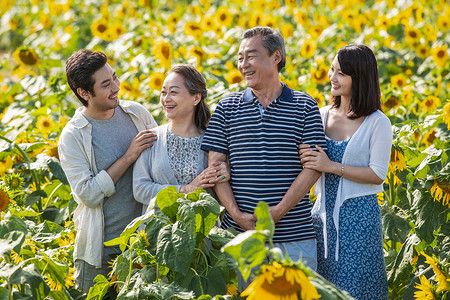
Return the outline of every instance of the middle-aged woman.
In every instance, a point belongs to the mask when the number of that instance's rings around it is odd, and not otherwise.
[[[315,185],[316,200],[312,213],[318,244],[318,272],[341,289],[348,291],[355,299],[387,299],[388,288],[383,251],[382,220],[376,194],[383,191],[382,184],[387,174],[392,142],[392,131],[390,121],[381,111],[379,79],[376,59],[371,49],[363,45],[348,45],[338,50],[328,74],[331,83],[332,105],[320,109],[327,141],[328,155],[319,147],[314,147],[319,151],[312,151],[312,145],[300,144],[299,151],[301,161],[304,167],[314,169],[324,173]]]
[[[205,101],[207,94],[206,82],[202,75],[193,67],[189,65],[177,65],[171,69],[163,84],[160,99],[161,103],[170,122],[154,129],[158,138],[153,147],[142,152],[134,166],[133,175],[133,193],[136,200],[144,204],[143,213],[147,210],[150,200],[154,198],[159,191],[168,186],[175,186],[180,193],[188,193],[200,188],[204,189],[213,187],[216,182],[229,180],[229,173],[224,163],[208,167],[207,154],[199,149],[211,114],[209,108]]]

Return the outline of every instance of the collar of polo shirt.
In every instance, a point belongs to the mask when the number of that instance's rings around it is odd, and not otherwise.
[[[292,91],[287,85],[282,82],[279,82],[282,84],[283,88],[283,90],[280,96],[272,102],[279,101],[277,100],[281,99],[289,101],[293,100],[293,96]],[[244,91],[244,93],[242,99],[243,102],[257,101],[257,99],[253,92],[251,88],[249,88]]]

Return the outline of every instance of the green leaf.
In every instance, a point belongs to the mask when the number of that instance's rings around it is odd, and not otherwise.
[[[206,277],[207,279],[207,286],[206,293],[209,294],[213,296],[218,295],[223,295],[227,293],[227,286],[222,271],[219,267],[215,266],[209,270],[209,271]]]
[[[210,264],[215,267],[220,268],[221,272],[226,283],[230,281],[230,272],[234,273],[234,268],[235,268],[234,264],[229,264],[229,258],[231,257],[230,255],[219,250],[213,249],[209,249]]]
[[[16,241],[14,241],[14,245],[12,249],[17,253],[20,253],[20,249],[25,239],[25,235],[27,234],[28,228],[27,230],[27,225],[18,217],[14,215],[12,215],[8,220],[4,220],[0,221],[0,238],[5,240],[9,240],[10,236],[9,235],[10,232],[22,232],[23,234],[19,236],[20,235],[15,235]]]
[[[130,300],[134,300],[151,299],[155,298],[159,300],[174,299],[181,299],[185,300],[194,298],[194,294],[185,290],[174,283],[169,284],[165,282],[161,281],[155,282],[157,283],[148,284],[142,281],[142,279],[138,278],[135,283],[133,289],[129,292],[125,294],[118,297],[118,300],[125,299]]]
[[[86,300],[101,300],[106,294],[110,285],[109,281],[102,275],[98,275],[94,278],[95,286],[91,287],[87,296]]]
[[[266,230],[270,233],[269,234],[268,238],[272,239],[275,229],[275,225],[273,220],[269,211],[269,207],[266,202],[260,201],[257,205],[255,212],[256,218],[257,216],[256,230]]]
[[[410,235],[401,248],[393,264],[391,269],[388,273],[388,278],[389,286],[400,286],[407,281],[413,269],[411,262],[413,259],[415,254],[414,250],[414,246],[420,244],[420,239],[415,235]]]
[[[13,273],[9,279],[9,284],[18,284],[16,285],[24,284],[29,286],[33,299],[39,300],[41,299],[45,299],[48,294],[49,294],[50,290],[49,286],[46,284],[44,279],[34,265],[28,265],[25,267],[17,270]]]
[[[308,277],[310,281],[317,290],[320,296],[321,294],[320,300],[341,300],[347,299],[349,300],[354,298],[349,295],[346,291],[341,290],[318,274],[316,273],[313,277]]]
[[[382,218],[383,230],[384,238],[391,240],[395,242],[402,242],[406,240],[408,234],[411,229],[409,223],[406,219],[408,214],[397,206],[393,205],[392,207],[382,206]]]
[[[47,194],[42,190],[38,190],[31,193],[32,194],[27,194],[25,204],[27,206],[31,206],[38,201],[47,197]]]
[[[132,234],[136,232],[137,228],[145,221],[149,218],[153,216],[153,211],[150,211],[145,214],[141,216],[136,218],[128,224],[119,237],[116,238],[109,241],[104,242],[104,245],[109,246],[119,245],[120,248],[122,252],[126,250],[125,249],[128,244],[129,239]]]
[[[53,241],[64,229],[63,227],[53,222],[46,220],[44,220],[44,222],[40,224],[33,228],[33,230],[35,234],[32,238],[33,241],[41,243],[48,243]]]
[[[192,206],[195,213],[195,229],[197,236],[197,245],[200,244],[209,233],[216,223],[217,223],[220,212],[220,206],[214,198],[210,197],[204,197],[203,199],[195,202],[191,202],[191,206]]]
[[[187,230],[183,224],[177,221],[177,222],[164,227],[160,231],[157,242],[156,260],[160,263],[181,274],[186,274],[192,261],[195,244],[195,238],[193,234]]]
[[[416,232],[419,238],[426,241],[428,244],[432,243],[435,238],[434,233],[447,219],[447,211],[446,207],[439,202],[434,200],[428,191],[423,192],[419,190],[415,190],[413,193],[414,198],[411,210],[414,216],[415,216]]]
[[[194,235],[196,234],[196,215],[193,208],[190,204],[192,203],[190,200],[184,199],[177,200],[180,204],[177,215],[177,221],[178,221],[184,225],[187,231]]]
[[[69,183],[65,174],[63,170],[59,161],[55,158],[51,157],[48,162],[48,166],[50,171],[58,180],[64,184],[64,185],[69,186]]]
[[[157,194],[156,199],[157,204],[161,211],[172,220],[174,221],[176,218],[177,211],[180,204],[176,201],[180,198],[184,198],[184,194],[179,194],[174,186],[170,186],[163,189]]]
[[[25,238],[25,233],[21,231],[12,231],[7,233],[1,238],[0,239],[0,258],[4,255],[6,255],[10,256],[12,250],[13,250],[17,253],[21,252],[20,251],[20,248]]]
[[[160,230],[167,224],[167,221],[163,220],[159,218],[151,218],[146,227],[145,230],[147,234],[147,239],[149,240],[150,244],[150,250],[152,253],[156,253],[157,245],[157,241]]]
[[[244,280],[247,280],[251,273],[251,269],[263,263],[267,256],[268,250],[265,245],[266,235],[259,231],[253,230],[249,230],[243,233],[242,233],[237,236],[223,247],[224,251],[232,256],[238,264],[238,268],[243,276]],[[267,236],[270,232],[266,232]]]
[[[228,230],[223,229],[215,226],[211,230],[208,236],[209,239],[213,248],[219,250],[229,242],[235,237],[236,237],[236,234],[234,234]]]

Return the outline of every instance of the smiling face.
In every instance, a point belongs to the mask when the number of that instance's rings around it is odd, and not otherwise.
[[[79,87],[77,91],[88,103],[87,107],[84,108],[84,113],[96,119],[102,119],[111,117],[114,113],[114,109],[119,105],[118,93],[120,89],[120,82],[116,74],[108,63],[91,75],[95,82],[93,89],[93,93],[84,90]]]
[[[337,55],[333,61],[330,68],[328,74],[331,84],[331,92],[333,96],[340,96],[349,100],[351,99],[352,95],[352,78],[350,75],[344,74],[341,70]]]
[[[202,99],[200,94],[191,95],[186,87],[184,83],[185,81],[184,77],[178,73],[172,72],[166,78],[163,84],[161,92],[160,101],[169,120],[180,120],[183,118],[188,118],[189,120],[193,120],[195,111],[195,105]]]
[[[274,82],[277,82],[278,70],[278,64],[281,59],[281,54],[279,50],[275,51],[270,57],[268,51],[264,46],[261,36],[259,35],[243,40],[240,46],[238,56],[238,68],[242,75],[248,87],[256,90],[260,90],[266,88]]]

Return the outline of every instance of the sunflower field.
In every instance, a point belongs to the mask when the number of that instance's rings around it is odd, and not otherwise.
[[[269,26],[281,32],[286,41],[287,63],[280,76],[289,87],[306,92],[316,99],[320,108],[328,103],[330,91],[327,74],[331,62],[340,47],[353,43],[365,44],[373,49],[378,61],[383,109],[393,125],[394,139],[388,176],[384,184],[384,192],[378,195],[383,219],[384,245],[390,299],[448,299],[450,295],[450,139],[450,5],[448,0],[342,0],[219,0],[213,1],[157,0],[73,0],[0,0],[0,299],[86,299],[85,295],[74,288],[73,247],[76,231],[73,221],[73,213],[77,205],[58,159],[57,144],[61,131],[80,105],[67,84],[64,67],[66,59],[74,52],[83,48],[104,51],[121,81],[120,98],[140,102],[151,112],[158,124],[166,122],[159,101],[159,93],[167,71],[176,63],[194,64],[207,80],[209,103],[212,109],[223,96],[246,88],[237,66],[237,52],[243,30],[257,26]],[[189,299],[240,299],[244,296],[255,299],[251,294],[237,295],[235,278],[227,271],[227,258],[221,248],[228,243],[224,250],[233,256],[242,245],[232,239],[234,235],[211,228],[201,236],[210,235],[217,246],[214,260],[204,253],[191,259],[187,265],[161,264],[157,256],[151,256],[152,230],[135,232],[144,217],[129,226],[117,240],[124,252],[117,260],[110,278],[100,278],[88,299],[101,299],[106,287],[117,281],[120,299],[172,298]],[[345,299],[345,295],[336,290],[334,296],[324,294],[326,282],[294,266],[274,262],[261,268],[263,275],[272,272],[291,278],[310,278],[317,291],[310,285],[301,287],[303,299],[316,299],[319,293],[323,299]],[[175,279],[171,282],[161,280],[164,275],[183,268],[195,271],[199,288],[188,289]],[[263,240],[257,231],[252,237],[262,246],[263,256],[267,256]],[[201,214],[192,204],[181,201],[186,210]],[[156,283],[145,289],[142,280],[152,277]],[[263,232],[270,232],[270,222],[259,226]],[[168,226],[175,226],[173,216],[166,216]],[[212,212],[218,213],[213,204],[208,204]],[[203,288],[218,278],[222,280]],[[156,261],[157,268],[149,268]]]

